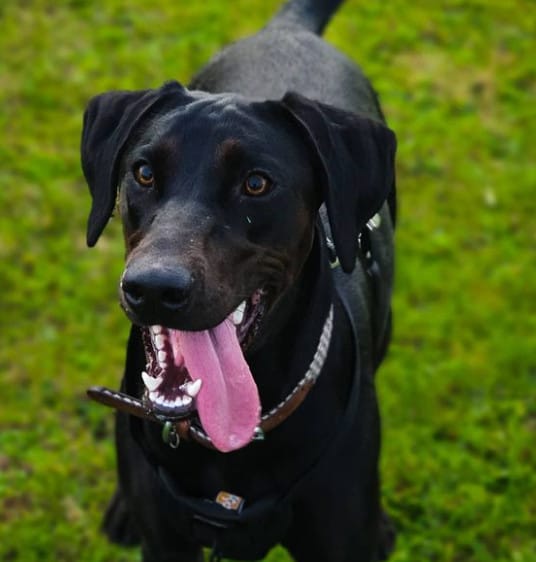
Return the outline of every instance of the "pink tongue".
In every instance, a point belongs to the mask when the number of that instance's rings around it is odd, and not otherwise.
[[[242,447],[251,441],[255,429],[259,422],[261,408],[257,387],[242,352],[236,333],[236,328],[230,320],[226,320],[212,329],[198,332],[171,331],[173,346],[177,346],[182,353],[186,367],[192,380],[202,379],[202,386],[196,400],[198,412],[204,429],[217,449],[226,452]]]

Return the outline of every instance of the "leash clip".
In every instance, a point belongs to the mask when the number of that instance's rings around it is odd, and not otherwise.
[[[328,256],[330,264],[330,267],[333,269],[339,266],[339,261],[337,256],[335,247],[334,243],[331,239],[330,237],[326,236],[325,238],[326,244],[328,251]]]

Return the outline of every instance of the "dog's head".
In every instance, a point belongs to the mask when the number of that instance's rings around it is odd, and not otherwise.
[[[289,93],[280,101],[252,102],[234,95],[215,95],[189,91],[173,81],[156,90],[107,93],[92,99],[85,113],[82,143],[82,165],[93,199],[87,234],[88,245],[95,245],[117,202],[124,227],[127,260],[120,291],[123,307],[133,322],[144,327],[148,364],[144,377],[150,402],[164,413],[178,415],[193,409],[195,401],[206,430],[220,449],[229,450],[248,440],[253,418],[258,419],[258,402],[242,352],[256,337],[272,307],[298,279],[312,246],[318,209],[325,202],[339,260],[345,272],[353,268],[358,248],[358,235],[368,219],[380,208],[393,184],[395,142],[393,133],[382,124]],[[250,419],[233,425],[230,410]],[[229,397],[225,404],[220,404],[222,393]]]

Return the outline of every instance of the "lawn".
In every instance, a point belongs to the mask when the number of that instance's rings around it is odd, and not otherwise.
[[[361,64],[378,90],[390,125],[399,134],[398,181],[400,198],[394,340],[378,378],[384,433],[382,464],[384,500],[400,531],[393,562],[532,562],[536,561],[536,296],[535,286],[536,212],[536,66],[535,47],[536,11],[532,0],[348,1],[328,29],[327,39]],[[114,220],[94,250],[85,248],[85,224],[90,199],[80,169],[78,152],[82,113],[89,97],[104,90],[155,87],[171,77],[185,82],[220,46],[258,30],[278,5],[278,0],[180,1],[1,0],[0,9],[0,306],[2,404],[0,410],[0,560],[32,562],[121,562],[140,560],[138,551],[112,548],[98,532],[101,515],[115,483],[111,412],[86,400],[85,388],[92,384],[118,386],[128,325],[116,302],[123,251],[119,224]],[[278,548],[265,560],[283,562],[290,559]]]

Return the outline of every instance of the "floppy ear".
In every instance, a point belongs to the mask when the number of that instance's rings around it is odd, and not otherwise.
[[[81,145],[81,154],[82,168],[92,196],[92,206],[88,221],[87,232],[87,246],[94,246],[107,223],[113,211],[117,194],[119,165],[123,151],[128,141],[141,124],[166,109],[183,103],[186,96],[186,89],[176,82],[170,82],[158,89],[135,91],[117,91],[105,93],[91,99],[84,115]]]
[[[344,271],[348,273],[354,269],[358,248],[358,237],[367,222],[380,208],[394,186],[394,160],[396,148],[395,134],[381,122],[310,100],[294,93],[287,93],[281,101],[305,132],[308,141],[316,153],[323,173],[322,188],[338,259]]]

